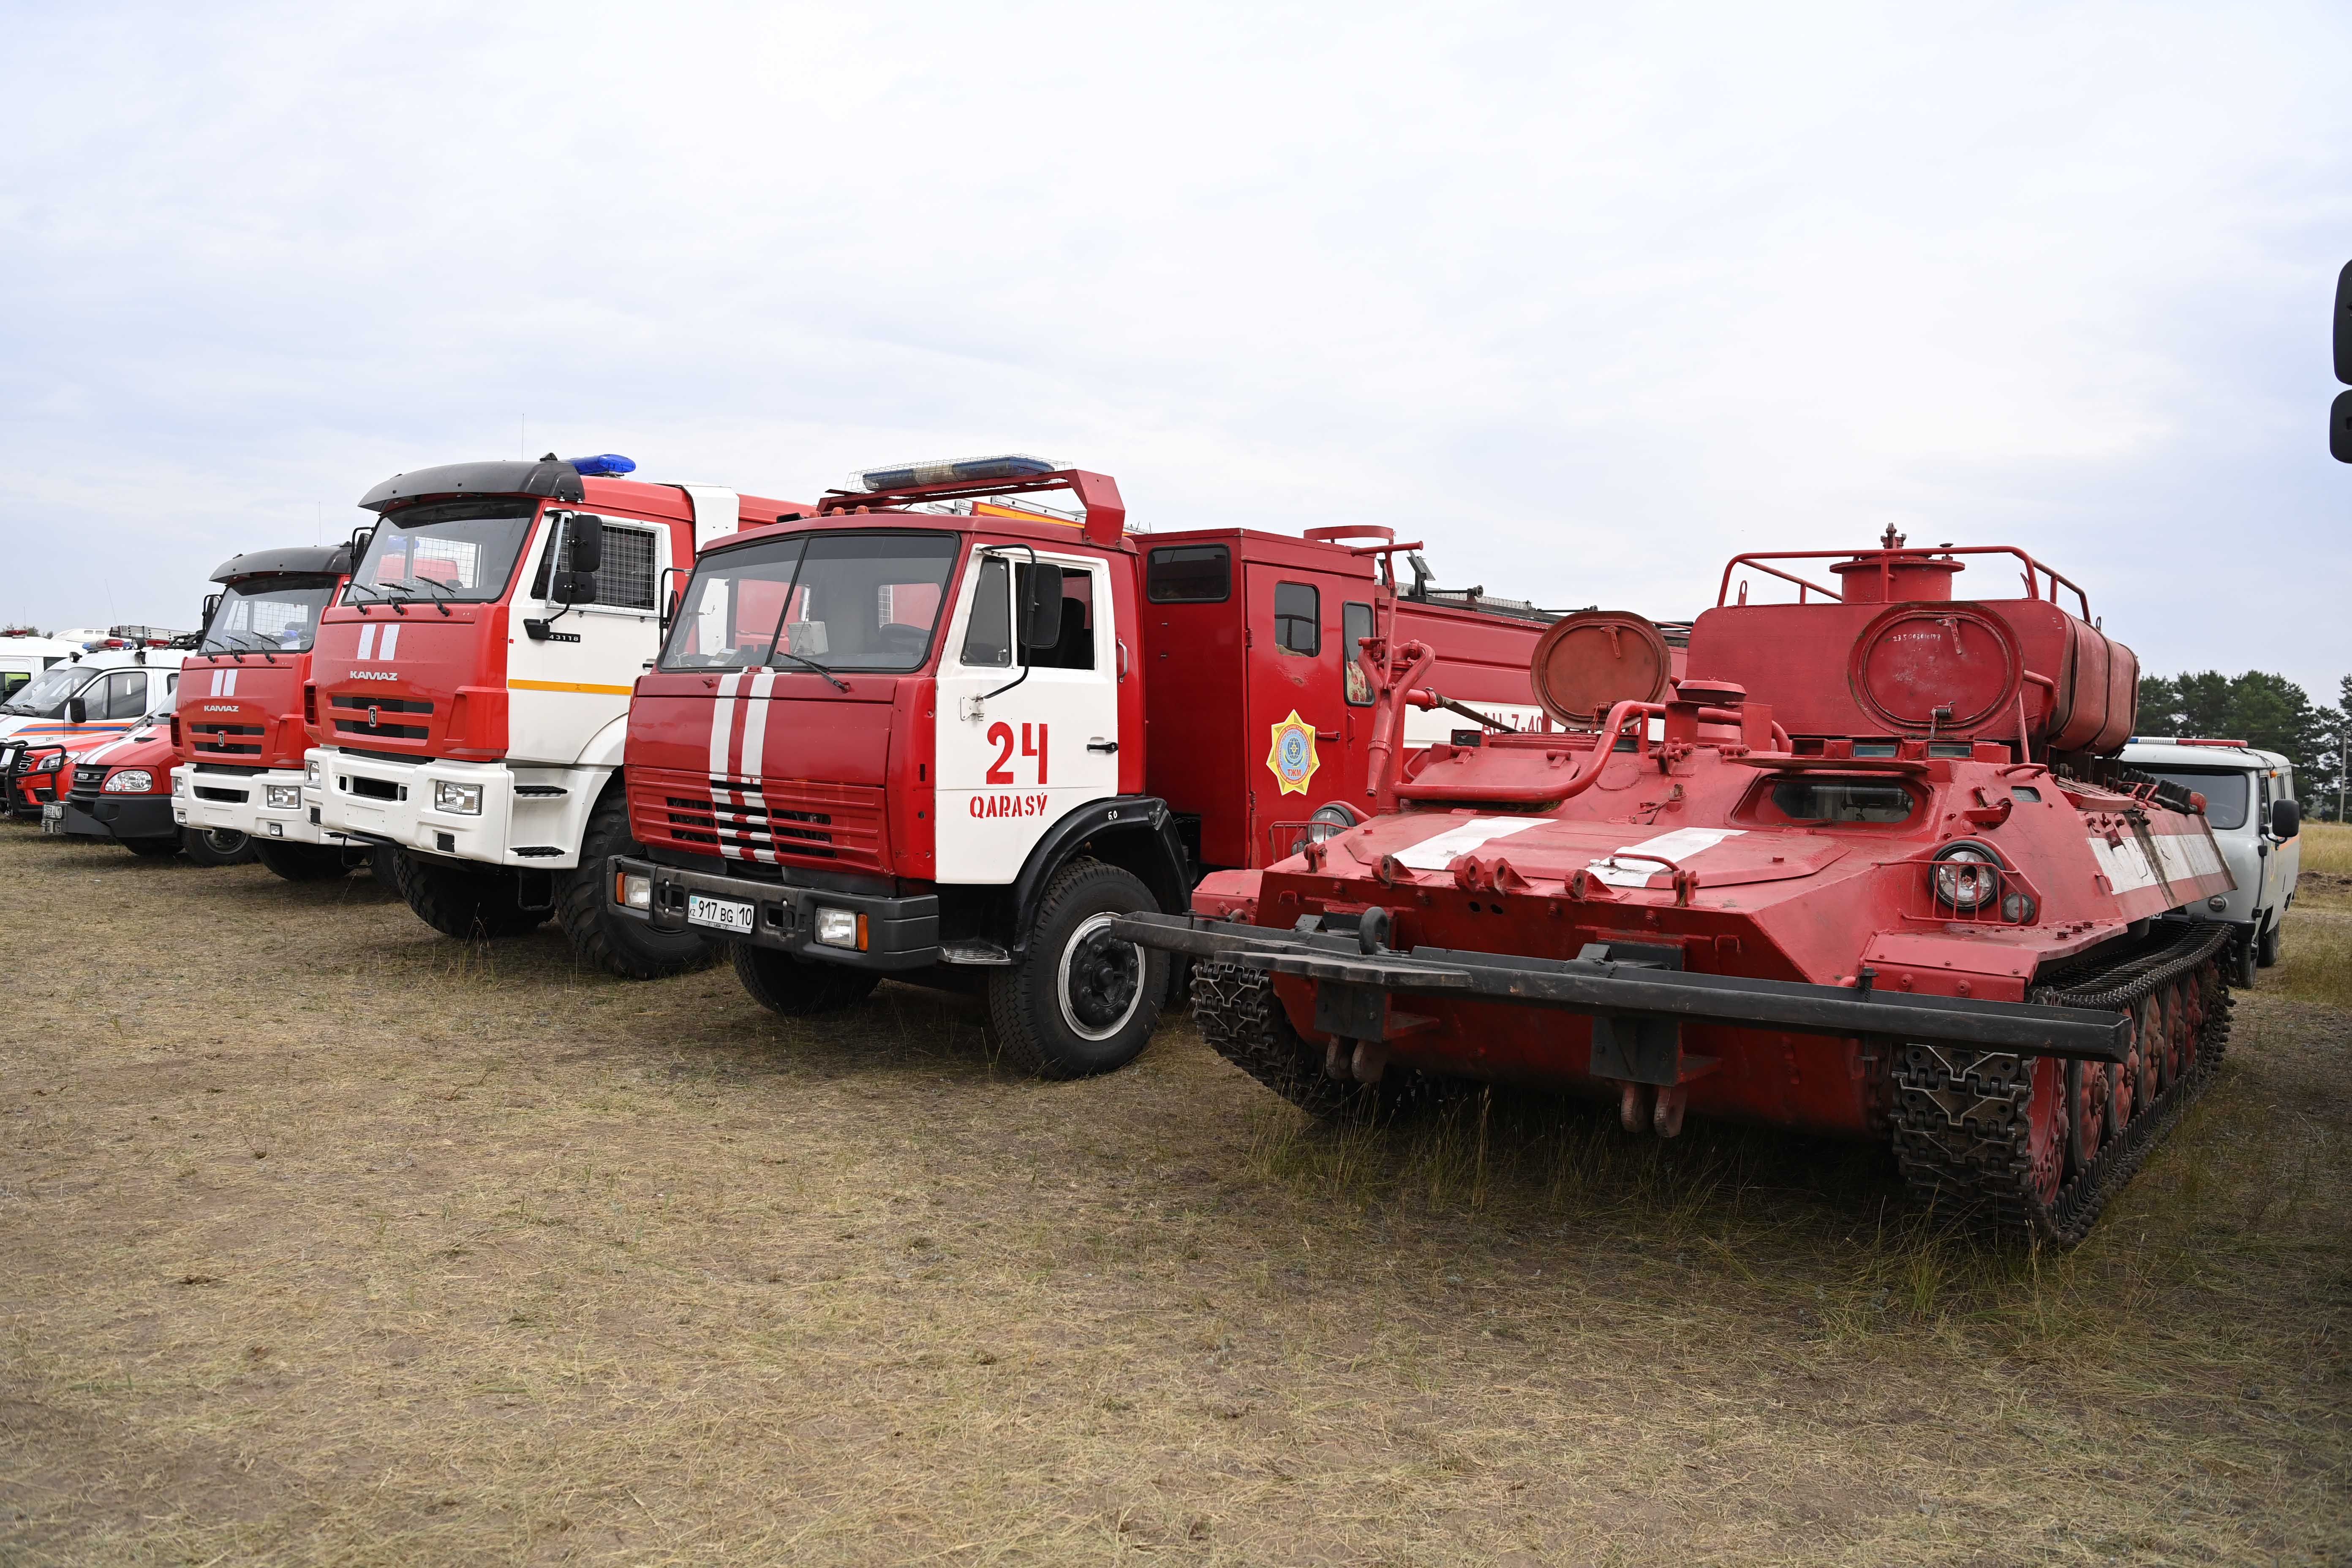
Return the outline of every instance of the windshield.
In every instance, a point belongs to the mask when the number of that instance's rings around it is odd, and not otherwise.
[[[311,648],[320,616],[332,594],[336,579],[326,576],[279,576],[257,581],[247,586],[228,588],[205,635],[199,652],[206,655],[253,652],[302,653]]]
[[[2250,775],[2239,771],[2157,767],[2130,763],[2137,771],[2187,790],[2202,793],[2207,798],[2207,821],[2213,829],[2227,830],[2242,828],[2247,821]]]
[[[661,664],[668,669],[821,667],[828,670],[910,672],[924,664],[959,542],[950,533],[875,533],[804,535],[721,552],[696,569]]]
[[[28,715],[54,716],[52,711],[101,672],[88,666],[72,665],[57,667],[46,671],[0,709],[0,712]]]
[[[537,512],[534,501],[515,499],[425,505],[388,516],[375,530],[343,602],[352,605],[416,599],[481,603],[496,601],[503,596]]]

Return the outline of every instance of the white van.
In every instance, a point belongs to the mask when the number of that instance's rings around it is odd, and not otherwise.
[[[2282,754],[2252,749],[2241,741],[2132,737],[2117,759],[2126,767],[2205,795],[2208,821],[2237,887],[2232,892],[2210,898],[2200,914],[2238,925],[2241,935],[2231,954],[2235,984],[2251,987],[2256,968],[2274,965],[2279,956],[2283,914],[2294,900],[2300,866],[2300,809],[2294,795],[2292,763]]]
[[[11,700],[21,689],[55,665],[82,656],[81,645],[16,630],[0,632],[0,702]]]

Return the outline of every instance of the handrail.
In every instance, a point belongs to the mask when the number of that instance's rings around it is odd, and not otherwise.
[[[1917,561],[1970,555],[2011,555],[2023,563],[2027,599],[2043,598],[2036,574],[2049,578],[2048,599],[2055,605],[2061,586],[2076,594],[2084,622],[2092,619],[2085,589],[2018,547],[2007,545],[1972,546],[1944,546],[1865,550],[1772,551],[1743,553],[1731,559],[1725,568],[1719,586],[1717,608],[1728,605],[1732,575],[1742,566],[1796,583],[1834,599],[1842,598],[1838,593],[1768,564],[1769,561],[1839,559],[1895,564],[1903,556]]]

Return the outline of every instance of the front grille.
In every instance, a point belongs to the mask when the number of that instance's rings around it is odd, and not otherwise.
[[[72,788],[75,792],[100,790],[107,770],[103,764],[96,765],[78,765],[73,771]]]
[[[191,751],[226,755],[259,755],[263,749],[257,738],[250,742],[230,737],[262,737],[265,733],[265,727],[255,725],[237,725],[210,722],[190,722]]]
[[[330,698],[330,706],[349,710],[365,711],[371,709],[377,709],[386,712],[429,714],[434,711],[434,704],[427,700],[365,696],[336,695]]]
[[[404,797],[404,788],[395,784],[362,776],[352,776],[348,781],[349,793],[359,796],[387,801],[396,801]]]
[[[369,738],[393,738],[420,740],[427,739],[430,734],[429,727],[422,725],[409,725],[336,719],[333,725],[339,734],[348,734]]]
[[[790,780],[736,785],[693,775],[640,776],[641,785],[635,795],[635,823],[648,845],[666,844],[706,855],[715,850],[727,858],[752,862],[796,862],[880,871],[886,868],[884,796],[880,789]]]
[[[243,804],[249,799],[249,791],[210,787],[200,784],[194,786],[193,793],[196,798],[223,804]]]

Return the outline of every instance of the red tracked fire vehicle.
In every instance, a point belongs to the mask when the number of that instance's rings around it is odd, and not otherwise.
[[[1212,876],[1188,917],[1129,916],[1117,933],[1195,960],[1195,1017],[1216,1047],[1275,1089],[1318,1111],[1381,1102],[1444,1076],[1561,1086],[1618,1099],[1629,1127],[1677,1132],[1685,1110],[1890,1142],[1914,1189],[1931,1200],[2071,1243],[2210,1073],[2228,1034],[2221,962],[2230,928],[2189,914],[2231,881],[2196,798],[2113,763],[2134,718],[2137,659],[2096,629],[2081,590],[2015,550],[1907,550],[1891,531],[1885,546],[1836,563],[1837,590],[1793,577],[1785,556],[1741,556],[1689,635],[1686,673],[1664,702],[1617,700],[1591,728],[1433,748],[1376,789],[1382,814],[1264,870]],[[1581,648],[1539,652],[1540,688],[1604,691],[1623,662],[1589,634]],[[1391,708],[1418,679],[1427,651],[1408,642],[1368,649],[1366,669]],[[1953,599],[1953,577],[2006,555],[2023,569],[2024,597]],[[1796,604],[1748,605],[1740,569],[1800,582]]]
[[[701,963],[711,950],[698,931],[663,932],[611,913],[602,888],[605,858],[631,846],[620,774],[630,684],[659,650],[658,602],[665,576],[691,567],[698,551],[738,529],[809,510],[717,487],[651,483],[623,478],[635,464],[614,454],[566,461],[454,464],[401,474],[372,489],[359,504],[380,515],[344,591],[324,615],[304,708],[318,742],[306,759],[305,812],[323,830],[394,850],[394,878],[418,916],[450,936],[514,934],[555,918],[581,954],[614,973],[646,979]]]
[[[1381,731],[1352,650],[1363,638],[1414,637],[1437,649],[1416,716],[1442,737],[1465,725],[1541,723],[1526,672],[1544,613],[1392,584],[1393,539],[1383,530],[1325,530],[1300,540],[1228,528],[1131,536],[1112,479],[1030,458],[997,458],[874,473],[821,502],[821,516],[720,541],[698,563],[657,668],[637,682],[626,750],[633,830],[647,853],[615,860],[612,898],[659,932],[709,931],[732,941],[746,989],[775,1011],[808,1015],[856,1002],[884,975],[986,994],[1003,1049],[1034,1072],[1061,1077],[1115,1068],[1142,1048],[1167,985],[1168,965],[1107,933],[1118,912],[1181,909],[1202,866],[1263,866],[1304,839],[1355,823],[1372,758],[1427,734]],[[1000,498],[1051,490],[1075,492],[1084,517],[1065,517]]]
[[[371,846],[323,831],[308,810],[303,796],[305,754],[314,739],[303,713],[315,642],[325,609],[349,577],[353,549],[343,546],[295,547],[240,553],[211,574],[222,591],[207,603],[197,650],[183,664],[179,707],[171,726],[182,766],[173,783],[173,809],[191,857],[213,864],[252,856],[289,881],[338,877],[367,859]]]

